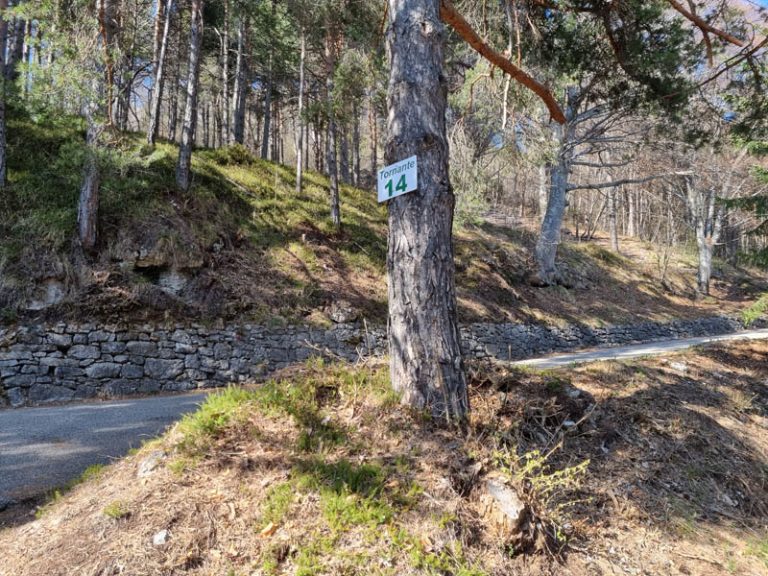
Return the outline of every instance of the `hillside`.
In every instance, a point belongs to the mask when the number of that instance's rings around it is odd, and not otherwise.
[[[98,254],[83,258],[74,248],[75,210],[83,156],[81,126],[72,119],[36,121],[15,112],[9,122],[10,184],[0,206],[0,309],[6,322],[21,319],[87,318],[98,321],[189,320],[239,319],[268,323],[328,323],[333,303],[343,299],[348,316],[383,323],[386,315],[386,212],[370,192],[344,186],[342,192],[343,232],[333,232],[328,215],[327,179],[309,172],[303,195],[295,195],[291,169],[254,158],[242,147],[198,151],[194,157],[194,185],[189,195],[179,195],[172,181],[177,148],[168,142],[147,150],[140,135],[115,134],[112,151],[100,159],[103,175]],[[765,275],[719,263],[711,298],[695,300],[695,250],[672,251],[664,282],[660,280],[666,258],[647,243],[623,238],[621,256],[609,251],[605,240],[565,243],[559,253],[571,288],[535,288],[529,285],[536,223],[478,221],[456,230],[456,263],[461,321],[569,322],[592,325],[710,315],[741,310],[766,289]]]
[[[470,388],[473,411],[466,435],[444,429],[399,405],[389,388],[386,370],[376,366],[327,365],[317,360],[283,373],[257,389],[231,389],[211,397],[198,413],[186,418],[166,435],[111,466],[90,469],[69,493],[59,494],[33,516],[16,517],[0,535],[0,576],[55,576],[121,574],[128,576],[228,575],[413,575],[436,576],[651,574],[712,576],[768,574],[767,491],[766,342],[694,350],[670,359],[604,363],[544,373],[515,371],[496,365],[473,365]],[[489,493],[489,481],[512,487],[524,503],[523,521],[514,529],[502,522]]]

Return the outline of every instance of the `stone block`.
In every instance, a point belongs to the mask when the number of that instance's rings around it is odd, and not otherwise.
[[[148,341],[138,340],[140,341],[131,341],[126,344],[126,349],[129,354],[150,357],[157,356],[158,352],[156,343]]]
[[[94,379],[116,378],[121,374],[122,365],[111,362],[98,362],[100,363],[95,363],[86,368],[85,372],[88,377]]]
[[[145,373],[148,377],[163,380],[168,380],[173,379],[180,375],[184,369],[184,362],[181,360],[173,360],[155,359],[151,358],[146,361],[144,368]]]
[[[126,379],[138,379],[144,377],[144,367],[133,364],[126,364],[123,365],[120,373],[120,377]]]
[[[67,357],[81,360],[92,359],[96,359],[100,357],[101,353],[98,347],[90,345],[73,345],[68,351]]]

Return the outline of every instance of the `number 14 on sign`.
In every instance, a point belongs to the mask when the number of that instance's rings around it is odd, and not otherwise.
[[[378,202],[384,202],[410,192],[415,191],[418,187],[418,163],[416,155],[386,167],[379,172],[378,179]]]

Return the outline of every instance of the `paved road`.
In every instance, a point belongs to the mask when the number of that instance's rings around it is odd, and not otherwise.
[[[585,363],[604,360],[617,360],[648,356],[654,356],[677,351],[705,344],[727,341],[768,339],[768,329],[761,329],[720,336],[706,337],[661,341],[651,343],[609,348],[604,348],[513,362],[513,365],[525,366],[543,369],[557,368],[579,363]]]
[[[185,413],[195,410],[206,394],[198,393],[121,401],[99,402],[54,407],[30,408],[0,411],[0,511],[12,503],[36,497],[77,477],[91,464],[108,463],[113,459],[125,455],[130,448],[139,446],[143,440],[157,436],[170,424],[177,420]]]

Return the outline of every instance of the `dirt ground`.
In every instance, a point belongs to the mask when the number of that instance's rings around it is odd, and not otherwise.
[[[760,576],[768,572],[768,342],[741,343],[696,349],[662,359],[599,363],[550,372],[517,371],[499,363],[470,366],[472,420],[466,432],[442,428],[400,407],[387,391],[387,371],[379,366],[346,367],[311,364],[281,374],[283,380],[233,404],[213,404],[196,428],[180,424],[165,437],[97,474],[37,513],[17,519],[0,532],[1,576],[212,575],[409,574],[470,576],[535,575]],[[526,504],[527,519],[514,535],[496,522],[485,497],[487,479],[501,476]]]

